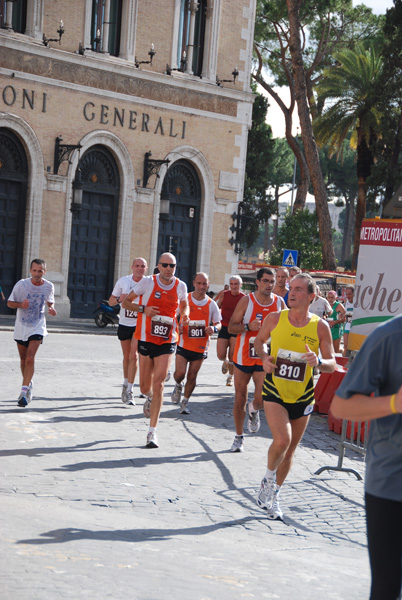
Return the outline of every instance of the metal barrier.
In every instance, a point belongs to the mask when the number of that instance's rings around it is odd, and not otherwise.
[[[343,420],[342,425],[341,438],[339,446],[339,451],[338,464],[336,467],[330,466],[323,466],[313,474],[318,475],[327,470],[339,471],[353,473],[359,481],[363,478],[358,471],[351,468],[343,467],[343,460],[345,455],[345,451],[350,449],[364,456],[366,455],[368,434],[369,422],[364,423],[345,420]]]

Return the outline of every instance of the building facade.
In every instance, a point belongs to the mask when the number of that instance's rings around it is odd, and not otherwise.
[[[59,0],[0,0],[0,282],[7,296],[16,280],[28,275],[31,258],[40,257],[47,261],[47,276],[54,284],[60,317],[90,317],[99,300],[110,295],[115,279],[129,273],[133,257],[144,256],[152,273],[160,253],[169,250],[178,257],[177,275],[189,284],[196,269],[210,273],[211,289],[219,290],[237,268],[237,257],[230,244],[232,216],[242,198],[248,128],[251,124],[253,96],[249,87],[256,0],[77,0],[71,3]]]

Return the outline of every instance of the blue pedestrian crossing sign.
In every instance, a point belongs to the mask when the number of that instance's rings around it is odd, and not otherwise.
[[[283,252],[283,259],[282,266],[290,267],[295,266],[297,266],[298,256],[298,251],[296,250],[285,249]]]

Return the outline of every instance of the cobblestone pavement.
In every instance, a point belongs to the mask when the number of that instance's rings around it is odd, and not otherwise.
[[[142,399],[129,409],[120,401],[121,353],[116,336],[51,332],[37,354],[33,401],[26,410],[16,406],[20,383],[17,350],[10,331],[0,332],[2,382],[0,464],[1,537],[0,590],[2,600],[71,599],[155,600],[191,598],[195,600],[270,599],[364,599],[368,597],[369,571],[366,549],[362,482],[351,474],[326,471],[319,476],[313,475],[320,466],[337,464],[339,436],[328,431],[326,418],[314,413],[296,456],[294,465],[280,496],[285,522],[269,522],[254,501],[265,467],[270,432],[264,421],[259,434],[245,436],[245,453],[230,453],[234,432],[232,413],[233,389],[225,386],[213,340],[190,405],[191,415],[182,416],[171,402],[172,380],[165,387],[165,401],[158,429],[159,449],[144,448],[148,422],[142,414]],[[364,464],[360,456],[349,453],[344,463],[364,474]]]

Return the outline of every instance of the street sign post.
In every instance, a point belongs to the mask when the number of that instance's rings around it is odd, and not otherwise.
[[[298,251],[296,250],[285,249],[283,252],[283,259],[282,266],[288,267],[297,266],[298,256]]]

